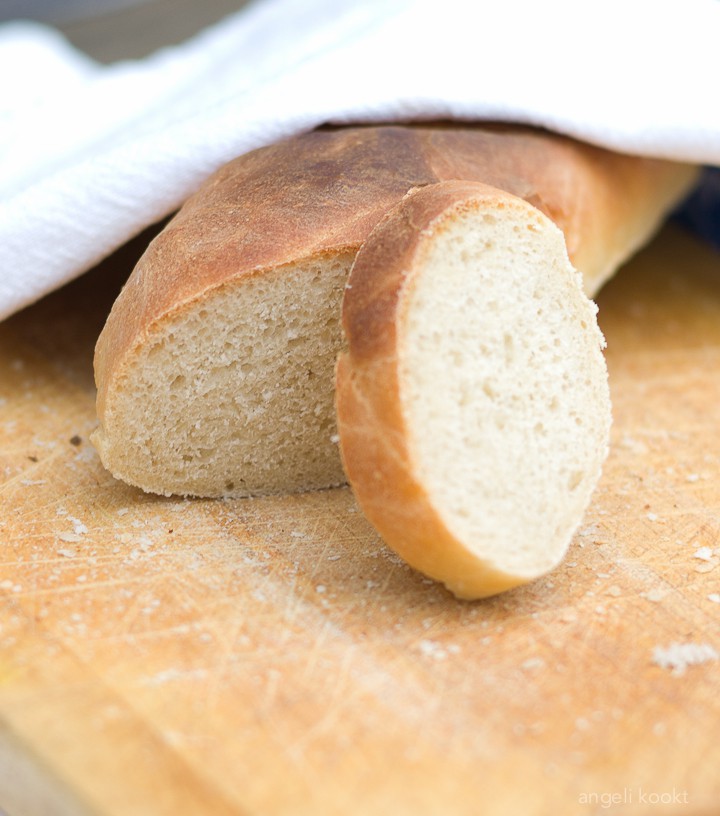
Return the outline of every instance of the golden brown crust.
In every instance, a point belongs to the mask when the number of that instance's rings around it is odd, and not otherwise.
[[[95,362],[99,419],[103,422],[109,390],[122,379],[126,361],[157,324],[230,281],[320,254],[346,248],[356,250],[381,217],[412,188],[454,178],[485,182],[527,199],[555,220],[566,235],[572,260],[585,276],[591,292],[609,272],[607,258],[627,254],[627,245],[646,235],[693,177],[691,167],[623,156],[525,127],[429,125],[420,127],[364,127],[316,131],[249,153],[221,168],[185,205],[147,250],[113,308],[97,346]]]

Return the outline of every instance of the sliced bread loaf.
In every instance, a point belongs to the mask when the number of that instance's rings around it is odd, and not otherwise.
[[[352,259],[375,225],[412,188],[454,179],[480,181],[522,197],[547,214],[563,231],[572,261],[583,274],[587,292],[593,292],[629,254],[646,241],[695,176],[692,167],[619,155],[558,136],[521,127],[439,125],[418,127],[367,127],[319,130],[250,153],[223,167],[189,200],[147,250],[115,304],[97,344],[95,362],[99,426],[92,439],[104,464],[114,475],[145,490],[163,494],[237,496],[325,487],[345,481],[337,446],[334,401],[334,363],[343,343],[339,308]]]
[[[413,191],[378,224],[357,254],[344,300],[343,323],[349,348],[339,359],[337,374],[338,426],[344,467],[362,510],[387,543],[408,562],[464,598],[482,597],[524,583],[554,567],[561,559],[589,501],[607,451],[611,414],[606,371],[594,304],[583,294],[581,278],[568,259],[563,234],[548,218],[523,200],[482,184],[448,181]]]

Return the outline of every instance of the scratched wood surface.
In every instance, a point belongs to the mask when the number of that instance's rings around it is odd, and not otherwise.
[[[463,814],[716,813],[720,811],[720,664],[710,650],[720,650],[720,517],[718,500],[720,403],[720,258],[671,227],[601,294],[615,415],[612,450],[600,487],[564,564],[546,579],[488,602],[462,603],[403,565],[377,540],[346,489],[250,501],[188,501],[151,497],[114,481],[102,468],[87,438],[95,422],[91,354],[101,321],[146,237],[82,279],[0,326],[0,804],[11,816],[233,814]],[[703,663],[666,665],[655,649],[694,643]]]

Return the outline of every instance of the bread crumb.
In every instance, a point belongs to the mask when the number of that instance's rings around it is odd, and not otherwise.
[[[660,602],[667,594],[667,590],[663,589],[654,589],[642,594],[648,601],[655,602]]]
[[[136,540],[140,547],[142,551],[146,551],[154,546],[154,542],[146,535],[142,535]]]
[[[594,523],[578,531],[577,535],[581,537],[587,537],[595,535],[599,532],[599,525]]]
[[[720,604],[720,593],[712,593],[707,596],[707,597],[709,601]]]
[[[424,639],[419,642],[419,648],[422,654],[435,660],[443,660],[447,658],[448,652],[446,649],[436,642],[431,640]]]
[[[654,522],[658,521],[658,515],[652,512],[648,512],[646,517],[649,521]]]
[[[692,473],[687,475],[686,480],[688,482],[692,482],[690,483],[696,482],[698,481],[700,477],[698,473]]]
[[[72,558],[76,557],[77,553],[76,551],[68,548],[58,549],[57,554],[68,558]]]
[[[77,535],[82,535],[87,534],[88,530],[87,526],[78,519],[72,516],[68,516],[68,521],[72,522],[73,528],[73,532]]]
[[[83,540],[79,535],[73,533],[58,533],[58,539],[66,543],[77,543]]]
[[[688,642],[686,643],[674,643],[667,647],[655,647],[652,654],[652,661],[661,668],[670,669],[673,675],[678,676],[684,674],[688,666],[702,664],[707,662],[720,660],[720,655],[712,645],[705,643],[700,644]]]
[[[694,552],[693,557],[706,561],[710,561],[713,555],[713,552],[711,548],[707,546],[703,546]]]

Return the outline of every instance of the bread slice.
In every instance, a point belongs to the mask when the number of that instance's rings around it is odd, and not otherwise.
[[[337,366],[337,407],[341,452],[348,478],[363,512],[385,540],[403,559],[465,599],[486,596],[529,581],[558,565],[585,511],[607,452],[611,413],[602,337],[596,322],[596,308],[583,292],[581,278],[569,261],[562,232],[533,206],[504,192],[476,183],[445,182],[412,191],[372,232],[357,255],[344,301],[343,322],[348,345]]]
[[[555,135],[522,127],[430,125],[322,129],[246,154],[219,170],[186,204],[148,248],[114,306],[96,346],[95,364],[99,426],[92,438],[106,467],[117,477],[154,493],[211,496],[239,496],[327,487],[345,481],[337,446],[334,404],[334,362],[342,344],[340,306],[346,279],[355,255],[375,225],[412,188],[457,178],[485,182],[524,198],[546,213],[563,230],[570,254],[591,292],[652,234],[667,211],[693,181],[693,167],[623,156]]]

